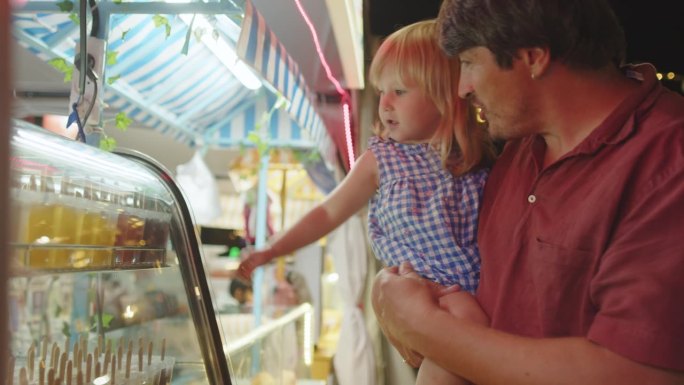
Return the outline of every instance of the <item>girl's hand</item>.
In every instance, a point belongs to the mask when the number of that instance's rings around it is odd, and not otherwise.
[[[237,277],[247,281],[251,281],[251,276],[254,270],[258,267],[265,264],[271,260],[270,253],[268,253],[268,249],[257,251],[251,250],[246,253],[245,254],[237,270]]]

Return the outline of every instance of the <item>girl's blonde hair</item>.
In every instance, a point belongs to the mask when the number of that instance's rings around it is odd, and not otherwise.
[[[414,23],[398,30],[387,37],[379,47],[372,61],[369,72],[369,80],[376,89],[381,73],[386,69],[395,71],[397,78],[406,85],[416,86],[431,99],[440,113],[442,118],[431,143],[439,152],[444,166],[456,176],[478,168],[489,166],[494,158],[494,150],[489,136],[484,125],[477,123],[475,114],[472,107],[458,95],[458,84],[460,73],[460,60],[456,57],[450,58],[441,49],[438,43],[438,28],[435,20],[427,20]],[[381,137],[387,137],[380,121],[375,123],[375,133]]]

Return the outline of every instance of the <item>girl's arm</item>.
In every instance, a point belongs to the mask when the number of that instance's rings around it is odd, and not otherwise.
[[[238,269],[238,275],[247,280],[255,268],[268,262],[276,257],[288,254],[325,236],[358,211],[366,204],[373,195],[378,186],[378,171],[376,159],[371,151],[366,151],[358,160],[350,172],[327,198],[311,210],[289,229],[276,235],[266,248],[259,251],[249,253]]]

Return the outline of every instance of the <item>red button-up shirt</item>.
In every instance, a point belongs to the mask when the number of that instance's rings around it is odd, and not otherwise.
[[[479,231],[479,243],[482,256],[481,280],[477,298],[497,329],[530,337],[582,336],[632,360],[661,367],[684,370],[684,98],[660,86],[650,65],[627,69],[642,81],[640,89],[627,99],[576,148],[553,164],[543,169],[545,142],[537,136],[509,142],[492,170],[484,192]]]

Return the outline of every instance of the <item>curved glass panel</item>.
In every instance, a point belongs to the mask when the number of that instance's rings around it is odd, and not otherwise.
[[[173,384],[232,384],[202,266],[198,243],[185,201],[166,171],[149,159],[133,154],[113,154],[60,137],[23,122],[16,122],[11,135],[11,221],[13,225],[10,248],[11,268],[9,290],[12,382],[18,384],[66,383]]]

